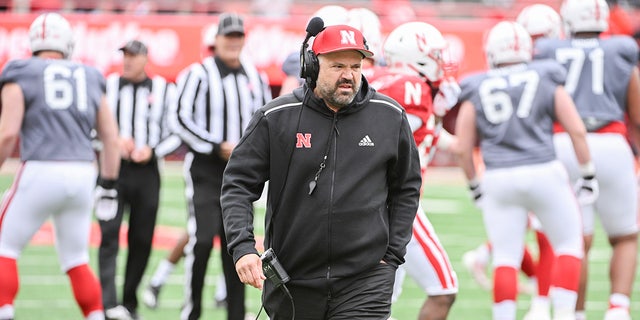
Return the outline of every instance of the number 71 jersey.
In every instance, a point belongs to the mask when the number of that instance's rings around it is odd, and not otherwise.
[[[54,161],[58,160],[77,161],[91,161],[96,157],[91,144],[91,131],[95,128],[98,107],[105,92],[105,79],[97,69],[73,61],[58,59],[43,59],[34,57],[29,59],[9,61],[0,76],[0,87],[8,83],[15,83],[19,85],[24,96],[25,110],[20,136],[20,153],[22,161],[33,160]],[[3,109],[12,107],[12,101],[2,101]]]
[[[606,39],[593,38],[579,39],[539,39],[535,44],[534,59],[554,59],[563,65],[567,71],[567,77],[565,87],[567,91],[572,97],[579,113],[584,120],[594,119],[600,122],[625,121],[625,115],[627,90],[633,68],[638,64],[638,46],[632,38],[627,36],[614,36]]]
[[[554,97],[556,89],[564,83],[566,74],[562,66],[553,60],[540,60],[494,69],[463,78],[460,84],[462,90],[459,101],[472,103],[476,112],[476,128],[484,161],[487,169],[510,167],[548,162],[555,159],[553,139],[553,123],[555,119]]]

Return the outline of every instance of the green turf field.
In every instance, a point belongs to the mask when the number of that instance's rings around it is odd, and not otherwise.
[[[491,294],[482,290],[473,281],[462,265],[461,257],[464,252],[473,248],[485,240],[481,217],[468,198],[466,188],[460,181],[459,171],[436,169],[425,184],[423,203],[444,247],[448,252],[459,278],[460,290],[449,319],[491,319]],[[25,320],[38,319],[82,319],[81,314],[73,298],[67,278],[60,271],[53,246],[32,246],[27,247],[19,261],[20,279],[20,289],[15,305],[17,319]],[[591,256],[591,269],[588,298],[588,315],[590,319],[601,319],[607,306],[608,286],[608,258],[611,253],[599,228],[596,234],[596,241]],[[164,172],[159,225],[183,228],[185,221],[185,204],[180,166],[168,165]],[[156,310],[150,310],[141,305],[139,310],[145,319],[179,319],[179,309],[182,302],[183,270],[181,264],[175,271],[160,297],[160,307]],[[414,319],[426,295],[407,277],[402,295],[393,309],[393,317],[400,320]],[[202,319],[226,319],[224,310],[214,308],[215,275],[221,273],[219,258],[219,252],[215,252],[210,263],[210,270],[204,295]],[[260,308],[259,290],[248,287],[247,307],[249,312],[257,313]],[[154,250],[143,284],[146,284],[151,271],[166,254],[166,250]],[[632,300],[632,314],[640,314],[640,285],[636,285]],[[521,295],[518,304],[519,319],[528,308],[529,296]],[[124,268],[124,253],[127,249],[121,249],[118,284],[123,284],[122,275]],[[12,175],[0,175],[0,186],[4,190],[11,183]],[[97,250],[91,249],[91,264],[96,271]],[[262,220],[258,220],[257,229],[260,233]],[[268,319],[264,312],[259,319]],[[528,241],[533,244],[531,236]]]

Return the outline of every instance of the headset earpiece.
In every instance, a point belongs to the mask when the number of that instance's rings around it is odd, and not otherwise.
[[[309,22],[306,28],[307,33],[300,50],[300,77],[304,78],[309,88],[313,89],[315,88],[319,70],[319,64],[317,55],[310,49],[308,42],[310,38],[318,35],[324,28],[324,21],[319,17],[313,17]]]
[[[311,50],[305,50],[303,54],[302,61],[302,70],[301,75],[305,80],[310,89],[314,89],[316,85],[317,78],[319,73],[319,63],[317,55]]]

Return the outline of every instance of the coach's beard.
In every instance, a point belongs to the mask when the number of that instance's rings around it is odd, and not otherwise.
[[[331,88],[323,86],[319,87],[321,94],[325,100],[326,103],[334,106],[340,108],[344,107],[350,104],[354,99],[361,86],[361,82],[356,88],[356,82],[351,80],[345,79],[341,79]],[[350,85],[350,91],[345,88],[340,88],[341,85]]]

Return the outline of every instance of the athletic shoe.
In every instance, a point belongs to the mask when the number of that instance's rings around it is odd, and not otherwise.
[[[631,320],[631,317],[628,310],[625,308],[611,308],[606,311],[604,318],[604,320]]]
[[[222,299],[214,298],[214,308],[218,309],[221,308],[226,308],[227,306],[227,304],[226,297]]]
[[[491,290],[492,288],[491,280],[489,278],[486,273],[486,265],[482,263],[478,260],[476,250],[470,250],[463,254],[462,261],[464,266],[481,288],[485,290]]]
[[[151,309],[156,309],[158,305],[158,297],[160,290],[161,286],[153,286],[149,285],[144,291],[142,295],[142,298],[144,305]]]
[[[105,310],[105,316],[106,320],[134,320],[130,313],[124,306],[120,305],[113,307]]]
[[[554,315],[553,320],[575,320],[576,318],[575,311],[571,309],[562,309],[558,310],[554,310]]]
[[[131,312],[132,319],[135,320],[143,320],[143,317],[139,314],[136,312]]]
[[[523,319],[524,320],[551,320],[550,313],[549,305],[547,304],[546,306],[541,304],[532,304],[532,305],[530,309],[525,315]]]

